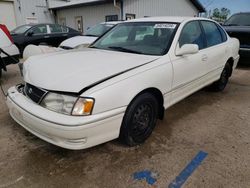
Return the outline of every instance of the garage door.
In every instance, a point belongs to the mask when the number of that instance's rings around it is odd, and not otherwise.
[[[16,26],[16,21],[14,9],[14,3],[9,1],[0,1],[0,23],[5,24],[8,28],[10,30],[14,29]]]

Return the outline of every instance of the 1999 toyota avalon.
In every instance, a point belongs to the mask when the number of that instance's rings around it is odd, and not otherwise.
[[[61,52],[31,57],[24,64],[23,70],[25,85],[18,85],[8,90],[7,104],[11,115],[16,122],[35,135],[46,141],[61,147],[75,150],[87,148],[118,138],[127,145],[132,146],[143,143],[151,134],[156,124],[157,120],[163,118],[164,110],[198,90],[208,85],[216,91],[222,91],[226,86],[231,75],[239,60],[239,41],[229,37],[221,26],[215,22],[207,19],[197,18],[169,17],[161,17],[159,18],[144,18],[126,22],[119,24],[104,35],[88,48],[82,50]]]

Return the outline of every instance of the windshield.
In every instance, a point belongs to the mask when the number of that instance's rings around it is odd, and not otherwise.
[[[236,25],[234,26],[250,26],[250,13],[245,13],[247,14],[238,14],[234,15],[227,20],[224,25],[232,26]]]
[[[91,36],[98,37],[102,35],[106,32],[113,27],[115,26],[111,24],[99,24],[97,25],[96,25],[87,30],[86,35],[87,36]]]
[[[24,25],[24,26],[17,27],[17,28],[11,31],[11,33],[17,34],[21,34],[24,33],[32,27],[33,26],[28,25]]]
[[[91,47],[100,49],[109,50],[120,51],[124,52],[141,54],[150,55],[164,55],[168,50],[170,46],[177,27],[176,23],[140,22],[135,22],[129,23],[120,24],[115,27],[94,43]]]

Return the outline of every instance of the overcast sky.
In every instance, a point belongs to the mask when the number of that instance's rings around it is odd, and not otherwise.
[[[200,0],[200,1],[206,9],[207,11],[212,10],[215,8],[220,8],[225,7],[231,10],[231,13],[242,12],[250,12],[250,0]]]

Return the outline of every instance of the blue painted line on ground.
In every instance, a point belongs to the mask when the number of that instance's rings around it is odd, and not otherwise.
[[[181,187],[186,181],[189,177],[198,167],[207,156],[208,154],[206,152],[200,151],[192,160],[179,175],[178,175],[174,181],[169,184],[168,188],[181,188]]]
[[[141,180],[145,179],[149,185],[153,185],[157,180],[156,179],[152,177],[152,172],[147,170],[143,171],[134,173],[133,177],[134,177],[135,180]]]

